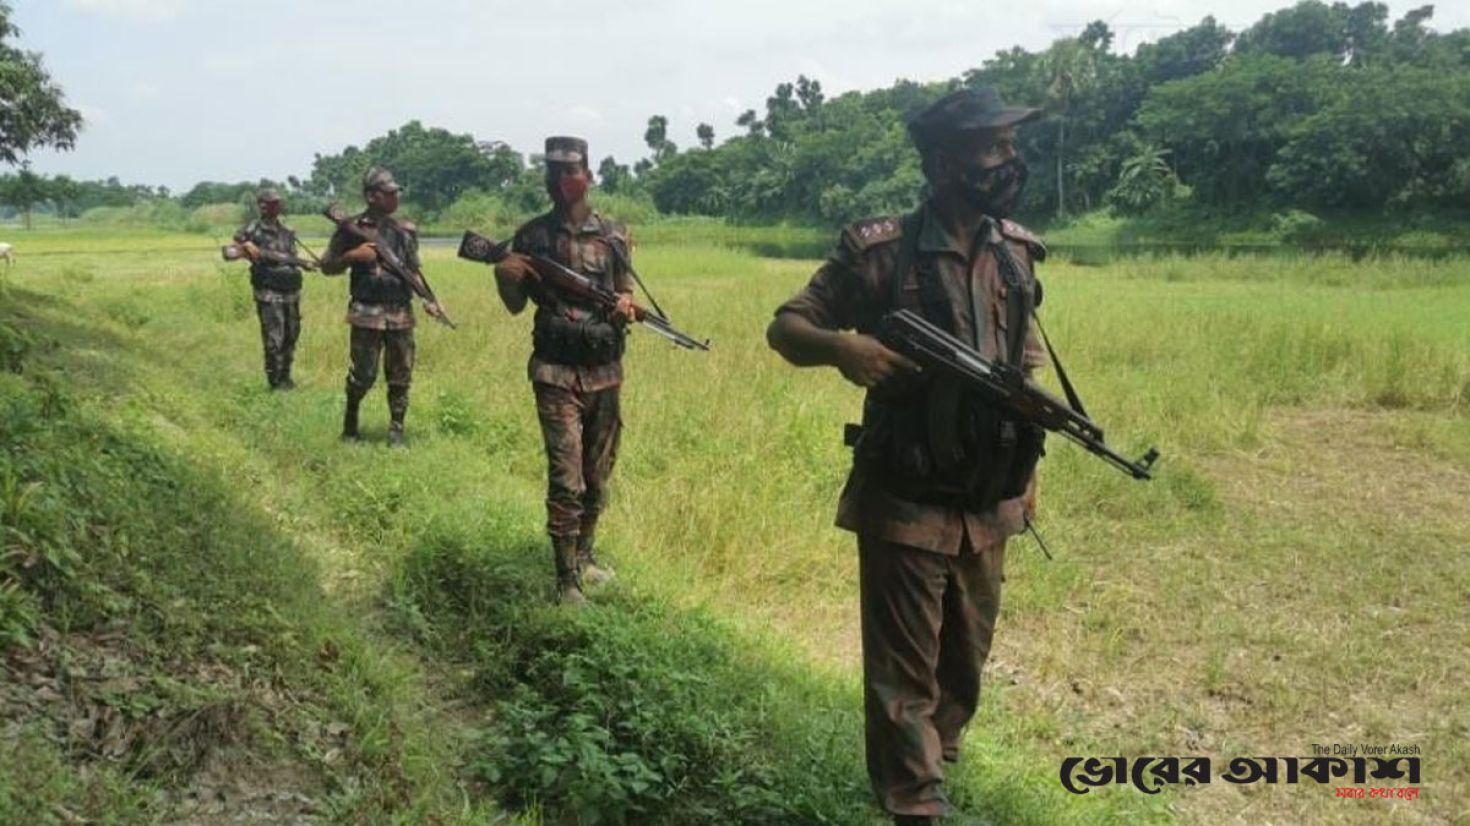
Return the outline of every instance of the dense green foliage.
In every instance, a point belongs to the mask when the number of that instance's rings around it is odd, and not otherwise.
[[[495,538],[460,534],[425,537],[402,569],[400,603],[429,643],[453,657],[469,657],[478,690],[497,699],[495,715],[481,735],[469,769],[515,807],[539,801],[553,812],[574,816],[578,823],[870,823],[873,817],[864,807],[851,805],[866,794],[860,760],[861,719],[856,698],[788,667],[772,667],[772,651],[748,645],[705,613],[671,609],[650,593],[604,595],[599,611],[573,615],[545,603],[541,545],[496,547]]]
[[[1470,197],[1470,29],[1440,33],[1429,28],[1433,7],[1414,9],[1393,22],[1382,3],[1303,0],[1235,33],[1211,17],[1123,55],[1113,48],[1114,34],[1100,21],[1037,51],[1006,49],[959,77],[930,84],[901,80],[890,87],[826,97],[819,80],[803,76],[775,88],[760,113],[750,109],[735,119],[733,135],[716,144],[716,126],[697,124],[698,145],[682,149],[671,139],[669,118],[652,114],[643,136],[650,155],[629,164],[608,156],[593,164],[603,192],[651,205],[663,215],[697,214],[751,222],[836,223],[864,215],[898,212],[915,203],[924,183],[903,123],[907,117],[948,90],[962,86],[994,86],[1013,104],[1043,107],[1048,117],[1021,129],[1021,146],[1032,172],[1022,219],[1050,221],[1106,208],[1122,216],[1147,217],[1183,209],[1197,222],[1244,214],[1262,216],[1255,229],[1268,229],[1286,216],[1371,215],[1387,219],[1402,211],[1455,213]],[[521,155],[506,144],[409,122],[362,145],[316,156],[308,180],[198,184],[178,199],[186,211],[217,202],[247,206],[255,187],[270,183],[283,190],[291,214],[316,213],[328,199],[356,200],[361,174],[371,163],[391,167],[406,188],[406,212],[430,223],[473,216],[526,217],[545,206],[539,154]],[[168,196],[167,192],[109,182],[23,181],[0,178],[0,201],[22,212],[54,210],[64,216]]]
[[[1037,53],[1013,47],[952,81],[918,86],[903,81],[886,90],[850,93],[824,101],[814,80],[782,85],[768,100],[763,120],[748,112],[740,122],[749,132],[709,151],[689,151],[659,160],[644,182],[663,211],[840,221],[864,213],[889,212],[912,203],[918,192],[917,165],[900,123],[917,108],[957,85],[994,86],[1014,104],[1045,107],[1048,119],[1022,129],[1022,148],[1033,170],[1026,209],[1031,217],[1051,217],[1111,204],[1126,212],[1143,212],[1187,195],[1196,204],[1230,211],[1261,206],[1377,210],[1393,207],[1461,205],[1470,193],[1470,146],[1461,139],[1470,123],[1470,30],[1438,35],[1425,27],[1431,8],[1415,10],[1389,27],[1385,5],[1367,2],[1352,6],[1304,0],[1235,35],[1211,18],[1124,55],[1111,51],[1113,34],[1100,22]]]
[[[26,51],[12,41],[20,32],[11,20],[12,9],[9,2],[0,2],[0,162],[14,164],[33,149],[44,147],[72,149],[82,122],[81,114],[65,104],[63,91],[51,78],[37,53]]]
[[[485,812],[452,799],[437,772],[418,769],[442,757],[446,746],[403,731],[418,726],[405,674],[386,651],[324,602],[317,568],[261,508],[211,466],[195,464],[154,427],[159,409],[119,399],[138,390],[140,362],[122,334],[95,319],[80,325],[75,308],[47,296],[6,290],[0,288],[0,485],[0,744],[0,822],[38,824],[81,822],[157,823],[193,809],[233,770],[228,792],[236,814],[275,819],[308,810],[324,823],[450,822],[446,812],[474,820]]]

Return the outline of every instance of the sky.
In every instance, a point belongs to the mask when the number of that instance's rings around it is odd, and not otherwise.
[[[309,175],[314,153],[333,154],[415,119],[483,140],[503,140],[522,153],[539,152],[547,134],[574,134],[588,139],[594,162],[610,154],[626,165],[650,153],[641,139],[650,114],[670,119],[669,137],[682,147],[694,145],[697,123],[712,123],[718,140],[740,131],[733,122],[746,108],[760,110],[776,85],[804,74],[821,82],[826,95],[888,86],[900,78],[926,82],[953,78],[1013,45],[1036,51],[1100,18],[1115,31],[1114,50],[1123,51],[1194,24],[1209,14],[1236,32],[1292,0],[1180,0],[1173,2],[1058,0],[999,2],[943,0],[631,0],[511,2],[487,0],[11,0],[22,47],[37,52],[86,121],[74,152],[34,152],[35,170],[87,179],[109,177],[184,191],[200,180],[232,181]],[[1439,3],[1431,26],[1441,31],[1470,26],[1470,2]],[[1426,1],[1388,2],[1391,20]]]

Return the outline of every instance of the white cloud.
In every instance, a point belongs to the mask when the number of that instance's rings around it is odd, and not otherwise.
[[[84,13],[129,18],[150,21],[162,21],[176,18],[187,5],[187,0],[67,0],[68,5]]]
[[[74,108],[83,116],[84,127],[90,127],[104,125],[109,122],[110,117],[106,109],[102,107],[85,103],[77,103]]]
[[[604,115],[600,110],[584,104],[579,104],[570,107],[564,111],[564,116],[574,122],[584,124],[601,124],[604,120]]]
[[[160,98],[161,94],[159,87],[151,82],[144,81],[140,81],[135,83],[129,88],[128,93],[135,101],[142,102],[156,101]]]

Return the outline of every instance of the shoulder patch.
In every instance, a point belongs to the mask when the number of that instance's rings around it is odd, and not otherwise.
[[[1023,226],[1009,219],[1002,219],[1000,225],[1002,234],[1008,238],[1023,243],[1030,249],[1034,261],[1043,261],[1047,254],[1047,249],[1044,243],[1039,237]]]
[[[398,220],[397,222],[400,228],[404,231],[412,233],[417,233],[417,227],[414,222],[406,220]]]
[[[842,234],[844,243],[855,251],[861,251],[877,245],[894,241],[902,236],[902,222],[896,217],[888,216],[860,220],[852,223],[845,227]]]

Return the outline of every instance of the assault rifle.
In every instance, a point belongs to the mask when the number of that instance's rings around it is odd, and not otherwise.
[[[554,260],[538,254],[525,254],[531,261],[540,282],[557,291],[608,310],[615,308],[619,301],[618,293],[591,280]],[[665,316],[633,304],[633,320],[681,347],[688,349],[709,350],[708,339],[700,341],[674,328]],[[504,259],[509,252],[510,241],[496,242],[467,229],[457,252],[460,258],[493,265]]]
[[[953,376],[1008,413],[1062,435],[1140,481],[1150,479],[1152,466],[1159,456],[1159,451],[1152,447],[1138,460],[1129,460],[1105,445],[1102,429],[1088,417],[1027,378],[1017,366],[990,362],[964,342],[909,310],[888,313],[881,321],[877,337],[884,345],[929,369]]]
[[[412,270],[389,249],[379,243],[376,229],[357,225],[337,204],[331,203],[322,213],[341,230],[348,233],[364,243],[371,243],[376,251],[379,263],[392,275],[402,282],[427,303],[437,305],[437,299],[423,274]],[[431,314],[438,321],[453,329],[458,327],[440,307],[438,314]]]
[[[319,268],[317,262],[304,259],[288,254],[262,248],[257,248],[261,259],[269,262],[290,265],[309,271],[314,271]],[[242,243],[232,243],[221,246],[221,255],[225,261],[235,261],[247,257]]]

